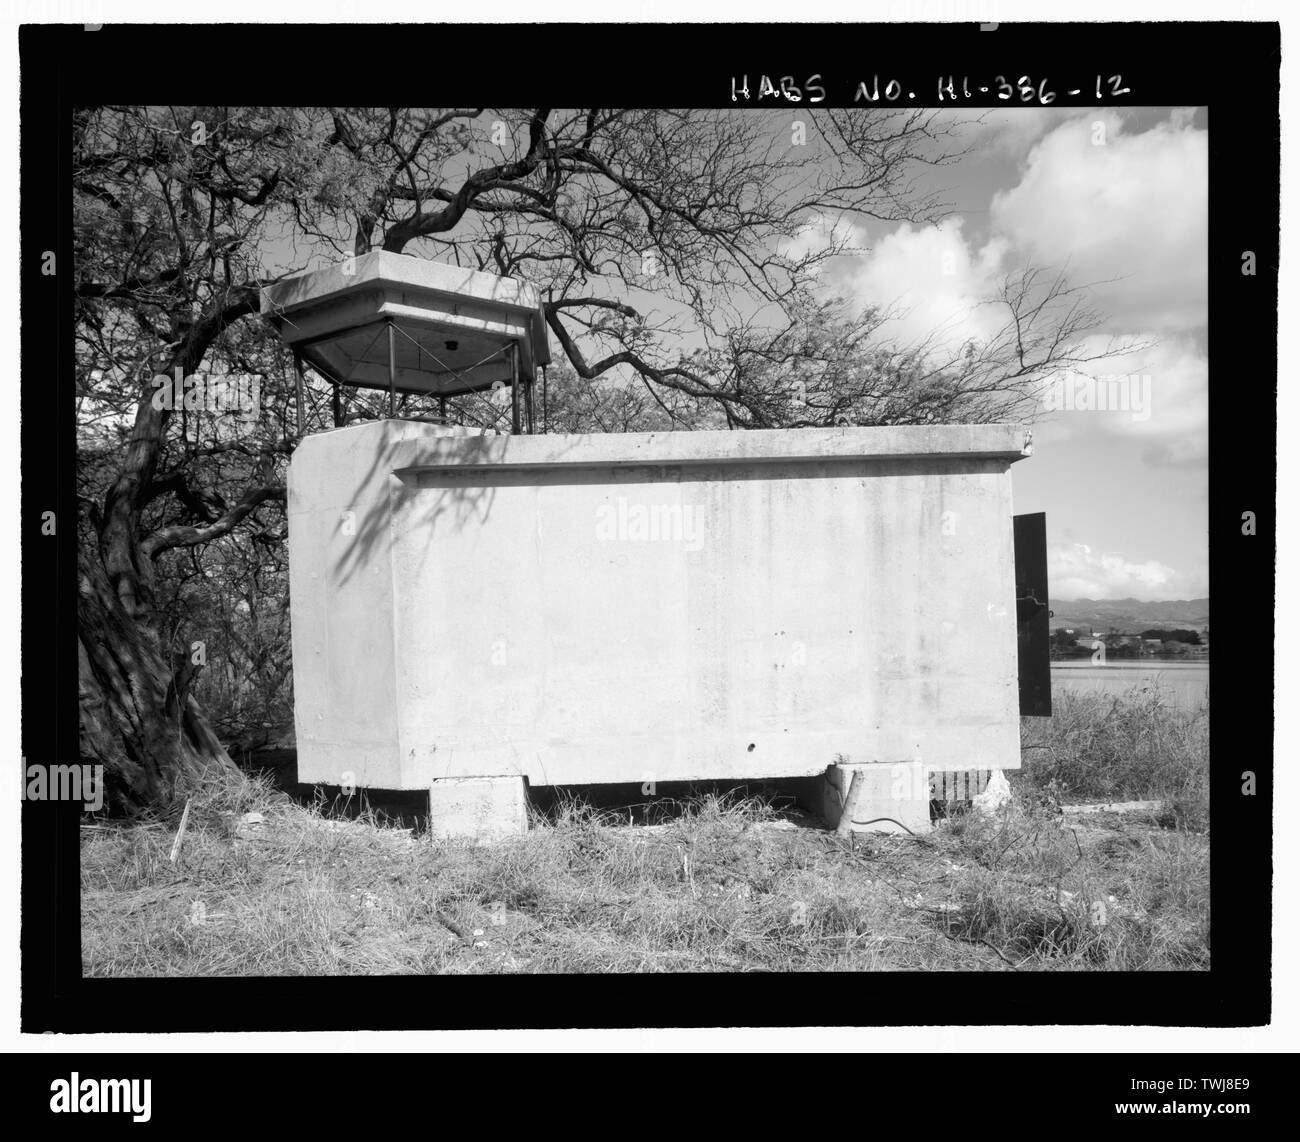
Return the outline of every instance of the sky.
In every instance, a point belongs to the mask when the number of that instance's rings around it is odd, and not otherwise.
[[[1095,283],[1091,303],[1107,315],[1095,334],[1098,347],[1113,337],[1146,345],[1096,367],[1110,395],[1127,394],[1127,408],[1087,408],[1090,391],[1075,387],[1068,401],[1064,382],[1048,386],[1034,426],[1034,455],[1012,466],[1015,511],[1046,512],[1052,598],[1176,599],[1208,596],[1207,504],[1208,396],[1207,333],[1208,131],[1206,109],[1158,108],[1123,110],[1015,108],[992,112],[972,132],[970,156],[930,177],[956,209],[937,226],[871,224],[852,236],[863,253],[834,261],[826,272],[825,287],[868,303],[901,303],[907,310],[895,329],[906,340],[942,326],[956,340],[982,332],[977,300],[988,294],[1001,270],[1030,260],[1048,267],[1066,266],[1073,281]]]

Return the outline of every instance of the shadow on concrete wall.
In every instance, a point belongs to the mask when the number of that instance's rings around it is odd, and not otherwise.
[[[475,459],[474,452],[487,453],[491,443],[510,438],[488,435],[453,437],[433,434],[424,441],[431,449],[426,457],[409,441],[392,442],[376,450],[359,488],[388,487],[390,500],[369,510],[359,519],[353,540],[335,566],[329,569],[339,586],[370,566],[375,549],[388,538],[393,494],[405,499],[403,528],[426,533],[432,546],[440,522],[448,522],[456,533],[470,526],[482,526],[488,522],[497,490],[507,472],[515,477],[513,483],[537,483],[537,472],[526,475],[512,469],[493,470],[486,459]],[[433,444],[450,439],[478,447],[469,449],[468,464],[447,466],[443,460],[434,463]]]
[[[494,490],[488,485],[466,483],[461,488],[447,488],[444,495],[425,497],[418,514],[412,514],[406,525],[415,528],[428,527],[430,536],[440,518],[450,513],[457,531],[471,521],[485,523],[490,513]],[[328,569],[337,585],[343,585],[363,570],[369,568],[376,550],[388,539],[391,514],[389,501],[375,505],[356,522],[356,531],[350,543],[334,567]],[[390,444],[376,451],[360,486],[369,489],[373,484],[387,487],[399,454],[407,460],[406,451],[400,444]]]

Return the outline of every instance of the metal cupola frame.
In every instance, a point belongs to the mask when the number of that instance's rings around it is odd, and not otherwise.
[[[396,417],[398,393],[439,396],[445,421],[445,398],[509,386],[511,394],[511,432],[533,432],[533,390],[536,370],[550,361],[545,322],[536,288],[522,281],[387,251],[374,251],[329,267],[297,273],[261,289],[260,309],[294,353],[299,431],[304,430],[303,362],[332,383],[337,424],[340,386],[389,391],[389,417]]]

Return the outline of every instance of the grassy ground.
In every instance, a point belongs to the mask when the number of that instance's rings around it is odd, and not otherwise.
[[[86,825],[82,839],[83,970],[89,976],[650,971],[1200,969],[1209,967],[1209,841],[1205,797],[1208,751],[1204,712],[1192,716],[1163,704],[1159,694],[1135,692],[1116,702],[1098,695],[1065,696],[1054,719],[1026,721],[1026,768],[1013,779],[1014,801],[993,816],[955,815],[923,838],[868,835],[845,841],[769,800],[700,794],[664,825],[630,827],[627,814],[564,801],[526,836],[493,845],[432,841],[374,819],[332,820],[241,774],[195,791],[180,862],[169,863],[176,822]],[[1165,799],[1178,808],[1143,816],[1059,813],[1058,800]]]
[[[1053,696],[1053,715],[1050,719],[1022,718],[1022,779],[1065,802],[1164,799],[1179,822],[1201,832],[1208,831],[1209,721],[1205,704],[1189,710],[1172,703],[1169,694],[1153,683],[1114,694],[1058,689]]]

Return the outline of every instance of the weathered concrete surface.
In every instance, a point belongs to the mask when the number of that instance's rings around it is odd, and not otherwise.
[[[929,809],[930,793],[926,767],[918,762],[839,764],[828,767],[824,777],[822,815],[832,829],[841,824],[853,775],[862,772],[865,783],[857,803],[850,832],[912,833],[920,834],[931,830]]]
[[[294,455],[288,480],[297,738],[301,779],[409,790],[445,777],[518,774],[536,785],[820,775],[840,754],[854,761],[918,762],[928,769],[1013,769],[1019,766],[1017,667],[1009,464],[1022,456],[1023,431],[1014,426],[813,429],[772,432],[486,437],[390,420],[307,437]]]
[[[431,835],[437,837],[456,837],[471,836],[483,839],[492,839],[524,833],[528,830],[527,795],[524,779],[518,776],[443,778],[431,781],[428,826]]]

